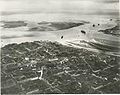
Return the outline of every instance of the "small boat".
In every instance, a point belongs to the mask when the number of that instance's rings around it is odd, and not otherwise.
[[[85,34],[87,33],[83,30],[81,30],[81,33]]]
[[[61,36],[61,39],[63,39],[63,36]]]

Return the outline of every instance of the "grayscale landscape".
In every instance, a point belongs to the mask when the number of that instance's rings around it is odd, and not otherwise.
[[[119,0],[57,0],[41,0],[37,1],[29,0],[0,0],[0,4],[2,9],[1,14],[0,24],[1,38],[1,94],[120,94],[120,30],[119,7],[118,8]]]

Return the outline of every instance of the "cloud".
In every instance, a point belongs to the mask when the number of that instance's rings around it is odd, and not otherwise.
[[[118,11],[119,9],[118,4],[119,0],[0,0],[1,2],[0,1],[3,11],[11,12],[14,13],[14,12],[19,13],[32,12],[30,13],[39,12],[60,12],[79,13],[84,14],[89,13],[87,14],[92,13],[96,13],[96,12],[98,13],[102,11],[109,12]],[[5,14],[7,13],[5,12],[4,12]],[[4,3],[1,3],[2,2]]]
[[[119,0],[98,0],[98,2],[107,3],[119,3]],[[96,1],[97,3],[97,0],[93,0]]]

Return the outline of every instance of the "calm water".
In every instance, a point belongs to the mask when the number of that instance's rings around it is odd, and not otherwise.
[[[115,26],[116,24],[114,21],[117,18],[112,17],[114,20],[112,21],[110,21],[111,16],[105,16],[91,15],[87,16],[89,15],[70,14],[58,14],[60,13],[52,14],[46,14],[40,13],[42,14],[18,14],[2,16],[1,19],[3,21],[24,21],[29,23],[34,26],[37,22],[45,21],[54,22],[59,21],[63,22],[68,21],[76,21],[78,22],[82,20],[84,21],[88,21],[91,23],[80,26],[69,29],[53,31],[27,31],[28,29],[28,27],[11,28],[5,29],[1,27],[1,40],[2,46],[13,43],[18,43],[27,42],[43,40],[57,41],[63,43],[63,45],[66,41],[70,41],[71,42],[77,40],[83,40],[90,41],[95,38],[104,39],[111,41],[115,41],[118,42],[119,40],[119,38],[114,36],[108,35],[105,34],[101,32],[97,32],[98,30],[110,28]],[[86,35],[82,34],[81,31],[81,30],[85,30],[87,33]],[[99,22],[100,26],[92,27],[92,24],[98,24]],[[61,39],[61,36],[64,36],[64,39]]]

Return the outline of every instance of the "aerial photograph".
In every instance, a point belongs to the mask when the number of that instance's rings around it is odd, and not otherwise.
[[[120,31],[119,0],[0,0],[0,39],[1,43],[0,46],[1,60],[0,64],[1,68],[1,95],[5,95],[8,94],[13,95],[32,94],[120,94]]]

